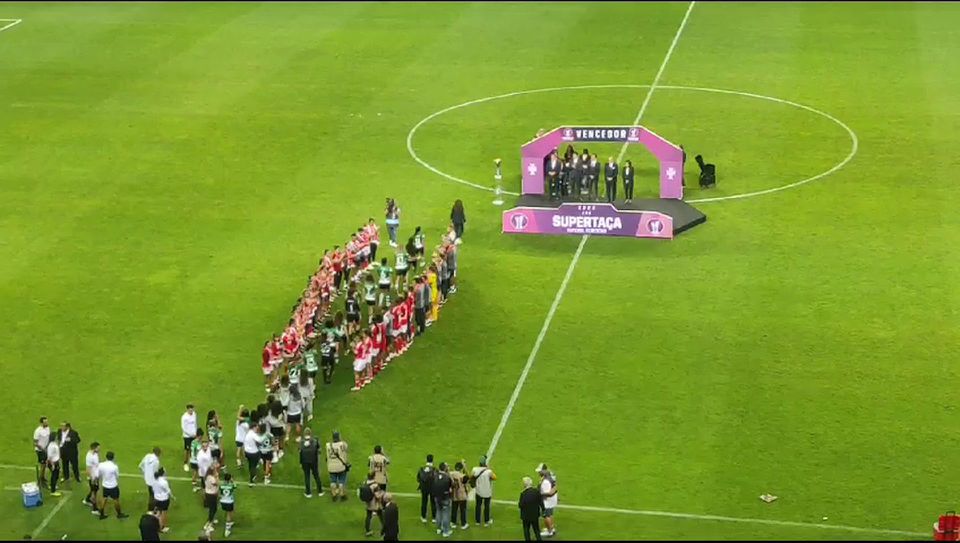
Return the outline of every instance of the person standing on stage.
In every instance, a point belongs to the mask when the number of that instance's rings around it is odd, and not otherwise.
[[[555,149],[550,155],[546,168],[549,194],[551,199],[555,199],[559,197],[559,185],[558,187],[560,173],[562,168],[562,164],[557,155],[557,151]]]
[[[586,194],[588,200],[591,196],[590,173],[590,155],[588,150],[585,148],[579,158],[580,180],[580,194],[582,199],[583,195]]]
[[[634,180],[634,169],[630,160],[627,160],[624,165],[622,172],[625,199],[627,203],[631,203],[633,198]]]
[[[580,160],[579,155],[574,154],[570,162],[570,166],[568,175],[567,192],[567,196],[579,195],[581,192],[581,183],[583,176],[583,172]]]
[[[589,171],[590,187],[591,197],[593,201],[599,201],[599,181],[600,169],[601,167],[596,154],[592,154],[590,160],[588,169]]]
[[[571,175],[573,168],[572,164],[573,162],[573,158],[572,156],[562,163],[559,181],[558,190],[559,195],[561,198],[567,196],[570,191]]]
[[[619,171],[619,168],[611,155],[605,167],[605,171],[606,201],[610,203],[614,202],[616,198],[616,189]]]

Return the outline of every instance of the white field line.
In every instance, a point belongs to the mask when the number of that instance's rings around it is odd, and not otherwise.
[[[503,432],[541,346],[544,337],[547,332],[574,270],[579,260],[589,235],[583,235],[576,252],[568,267],[566,274],[557,292],[525,365],[501,418],[486,454],[488,461],[492,460],[495,451]],[[694,6],[696,1],[691,1],[677,30],[662,62],[634,120],[632,125],[637,125],[641,120],[650,101],[652,95],[674,51]],[[617,163],[621,161],[628,147],[628,143],[624,143],[617,158]]]
[[[531,368],[561,300],[569,283],[570,279],[582,253],[582,251],[589,236],[584,234],[571,261],[561,284],[548,311],[547,315],[509,400],[486,454],[488,462],[491,460],[504,430]]]
[[[22,22],[22,19],[18,19],[0,18],[0,32],[7,30],[13,27]]]
[[[916,532],[879,528],[865,528],[852,526],[777,520],[670,512],[653,510],[641,510],[560,504],[557,508],[566,510],[627,515],[734,523],[778,526],[802,528],[836,530],[861,533],[883,534],[916,537],[926,537],[930,534]],[[257,485],[261,487],[302,491],[304,486],[278,483],[269,485]],[[16,465],[0,464],[0,469],[7,469],[25,471],[34,471],[33,467]],[[403,498],[421,498],[419,493],[390,492],[395,496]],[[516,502],[511,500],[494,499],[492,503],[516,508]],[[171,476],[167,478],[172,481],[191,482],[190,478],[179,476]],[[120,477],[142,479],[142,475],[123,473]],[[34,532],[34,537],[46,526],[46,522]],[[7,487],[7,489],[19,490],[19,487]],[[60,503],[68,501],[65,496]],[[56,510],[47,516],[52,517]],[[64,491],[65,495],[70,491]]]
[[[52,519],[63,507],[69,500],[72,492],[64,490],[59,500],[52,510],[45,516],[40,524],[35,528],[31,534],[32,539],[36,540],[38,536],[47,526]]]

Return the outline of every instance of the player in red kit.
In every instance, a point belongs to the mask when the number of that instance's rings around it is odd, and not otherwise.
[[[370,352],[372,377],[374,377],[382,370],[381,357],[381,350],[382,336],[380,327],[377,324],[382,317],[378,314],[373,316],[373,321],[370,326],[370,330],[371,348]]]
[[[365,384],[366,362],[366,356],[365,352],[366,344],[364,340],[367,332],[361,332],[353,344],[353,350],[354,358],[353,367],[355,375],[355,384],[351,391],[359,391]]]

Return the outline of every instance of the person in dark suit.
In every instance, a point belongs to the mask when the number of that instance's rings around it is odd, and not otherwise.
[[[578,195],[580,192],[580,188],[583,176],[581,163],[578,155],[574,155],[570,162],[570,168],[568,176],[567,196]]]
[[[597,202],[599,199],[599,179],[601,167],[596,154],[592,154],[589,166],[590,191],[592,200]]]
[[[631,202],[633,197],[634,181],[634,169],[630,160],[627,160],[623,168],[622,173],[625,198],[627,203]]]
[[[615,201],[616,197],[616,188],[619,175],[619,167],[611,156],[604,168],[606,193],[606,201],[611,203]]]
[[[535,538],[538,542],[541,540],[539,523],[539,519],[543,512],[543,499],[538,489],[534,488],[532,479],[524,476],[523,481],[524,490],[520,494],[518,505],[523,526],[524,536],[525,541],[530,541]],[[533,537],[529,536],[532,530]]]
[[[580,182],[581,184],[579,193],[581,196],[581,200],[584,195],[589,199],[591,193],[590,189],[591,185],[590,180],[590,155],[587,149],[584,149],[579,161],[580,171]]]
[[[567,196],[569,191],[570,180],[572,169],[572,158],[562,162],[558,189],[559,197]]]
[[[383,502],[381,514],[382,527],[381,532],[384,541],[398,541],[399,533],[399,514],[397,504],[393,501],[391,493],[387,492],[382,497]]]
[[[685,172],[686,153],[683,145],[681,144],[679,147],[682,153],[682,159],[681,178],[682,186],[686,187],[685,186],[685,182],[683,173]]]
[[[78,446],[81,440],[79,435],[72,427],[71,423],[67,422],[63,422],[57,434],[57,439],[60,445],[64,481],[69,480],[71,469],[76,482],[80,482],[78,470]]]
[[[547,175],[548,187],[550,198],[554,199],[559,197],[559,181],[562,168],[562,164],[555,149],[548,158],[545,170]]]

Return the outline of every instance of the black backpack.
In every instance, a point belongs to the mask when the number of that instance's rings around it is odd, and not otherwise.
[[[361,501],[365,502],[369,502],[374,499],[375,494],[371,487],[371,484],[365,483],[360,486],[359,491],[359,497]]]
[[[450,497],[452,482],[450,477],[448,474],[440,472],[436,474],[433,482],[432,491],[433,497],[438,500],[443,500]]]
[[[436,468],[425,466],[418,469],[417,475],[418,489],[424,492],[431,492],[432,490],[433,483],[436,477]]]

